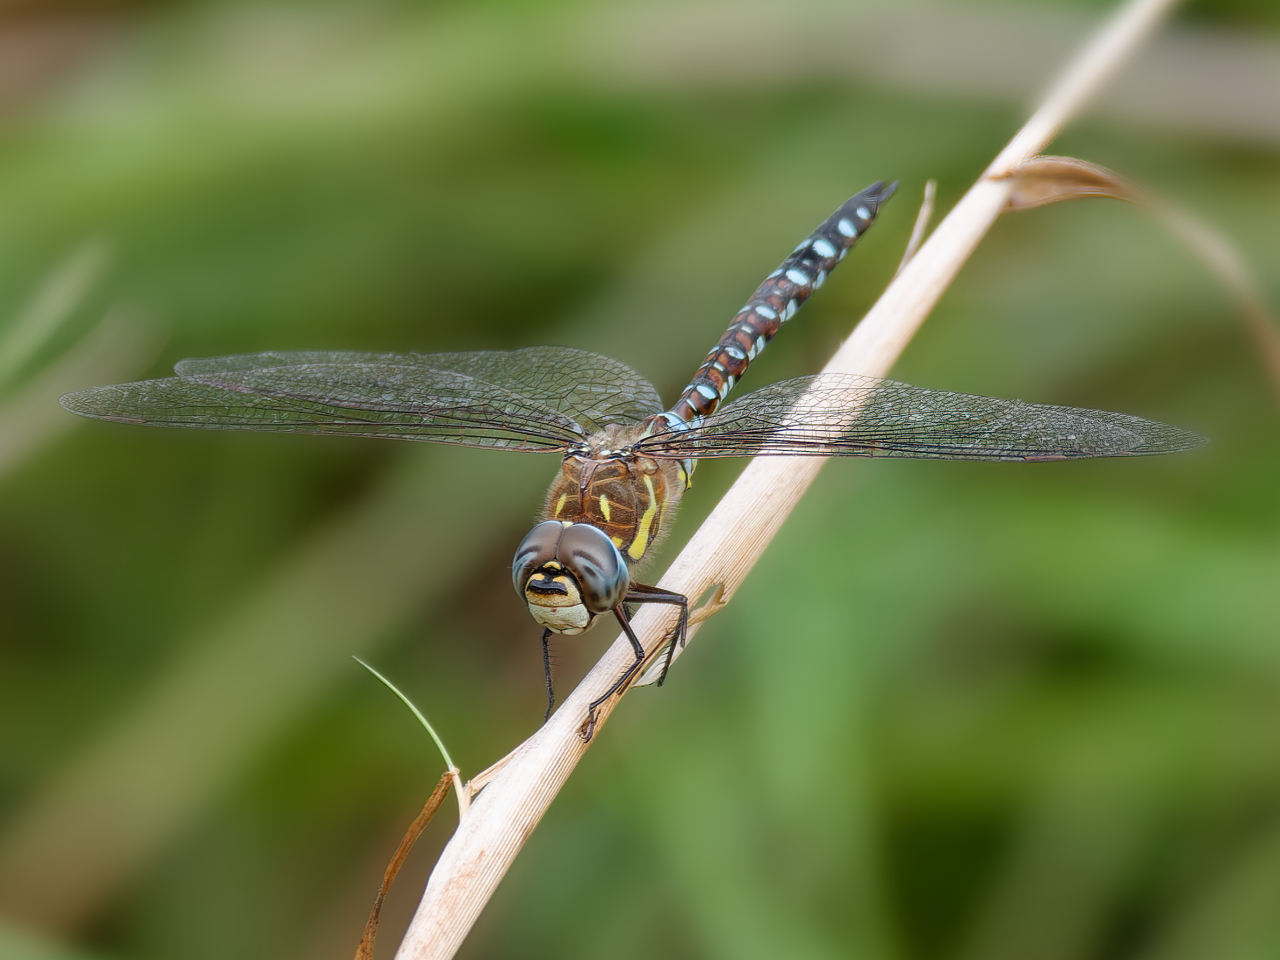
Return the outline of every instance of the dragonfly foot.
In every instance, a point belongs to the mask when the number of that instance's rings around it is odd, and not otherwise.
[[[589,743],[593,736],[596,724],[596,720],[595,707],[590,707],[587,719],[579,730],[579,735],[584,743]]]

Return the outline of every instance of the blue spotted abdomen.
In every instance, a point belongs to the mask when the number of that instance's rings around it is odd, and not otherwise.
[[[713,412],[725,398],[751,362],[836,266],[875,218],[879,208],[895,190],[896,184],[885,185],[881,180],[849,199],[788,256],[779,267],[765,279],[737,315],[670,411],[681,420],[693,423]]]

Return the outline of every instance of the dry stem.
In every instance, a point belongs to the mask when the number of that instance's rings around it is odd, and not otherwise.
[[[517,853],[588,746],[579,735],[587,704],[605,690],[633,659],[629,644],[621,636],[550,720],[514,752],[478,798],[442,854],[397,956],[398,960],[423,960],[453,956]],[[1140,45],[1174,0],[1130,0],[1092,40],[1049,93],[1047,99],[895,279],[824,370],[883,377],[1006,203],[1010,183],[994,179],[1045,148],[1059,129]],[[731,596],[825,461],[768,457],[753,461],[672,565],[660,585],[694,598],[719,587],[721,603]],[[635,617],[634,626],[650,652],[659,648],[669,616],[648,606]],[[603,707],[597,737],[613,703]]]

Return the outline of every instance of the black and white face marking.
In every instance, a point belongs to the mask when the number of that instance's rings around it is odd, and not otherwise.
[[[630,585],[630,576],[626,563],[618,549],[603,531],[589,524],[549,520],[536,525],[517,548],[513,563],[513,586],[526,602],[534,621],[558,634],[574,635],[586,632],[599,614],[611,611],[623,601]]]

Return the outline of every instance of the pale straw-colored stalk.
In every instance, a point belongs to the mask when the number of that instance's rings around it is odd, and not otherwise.
[[[496,769],[441,855],[397,955],[398,960],[423,960],[453,957],[506,871],[589,745],[580,736],[588,703],[601,695],[634,659],[629,645],[621,636],[549,721]],[[874,376],[884,376],[1007,202],[1010,181],[998,179],[1045,148],[1058,131],[1140,46],[1175,0],[1129,0],[1091,40],[1052,88],[1041,106],[907,264],[824,370]],[[731,597],[825,461],[768,457],[752,461],[660,581],[662,586],[695,599],[712,592],[717,605]],[[642,609],[633,622],[647,650],[656,650],[672,620],[668,610]],[[604,706],[595,736],[603,736],[603,722],[616,700]]]

